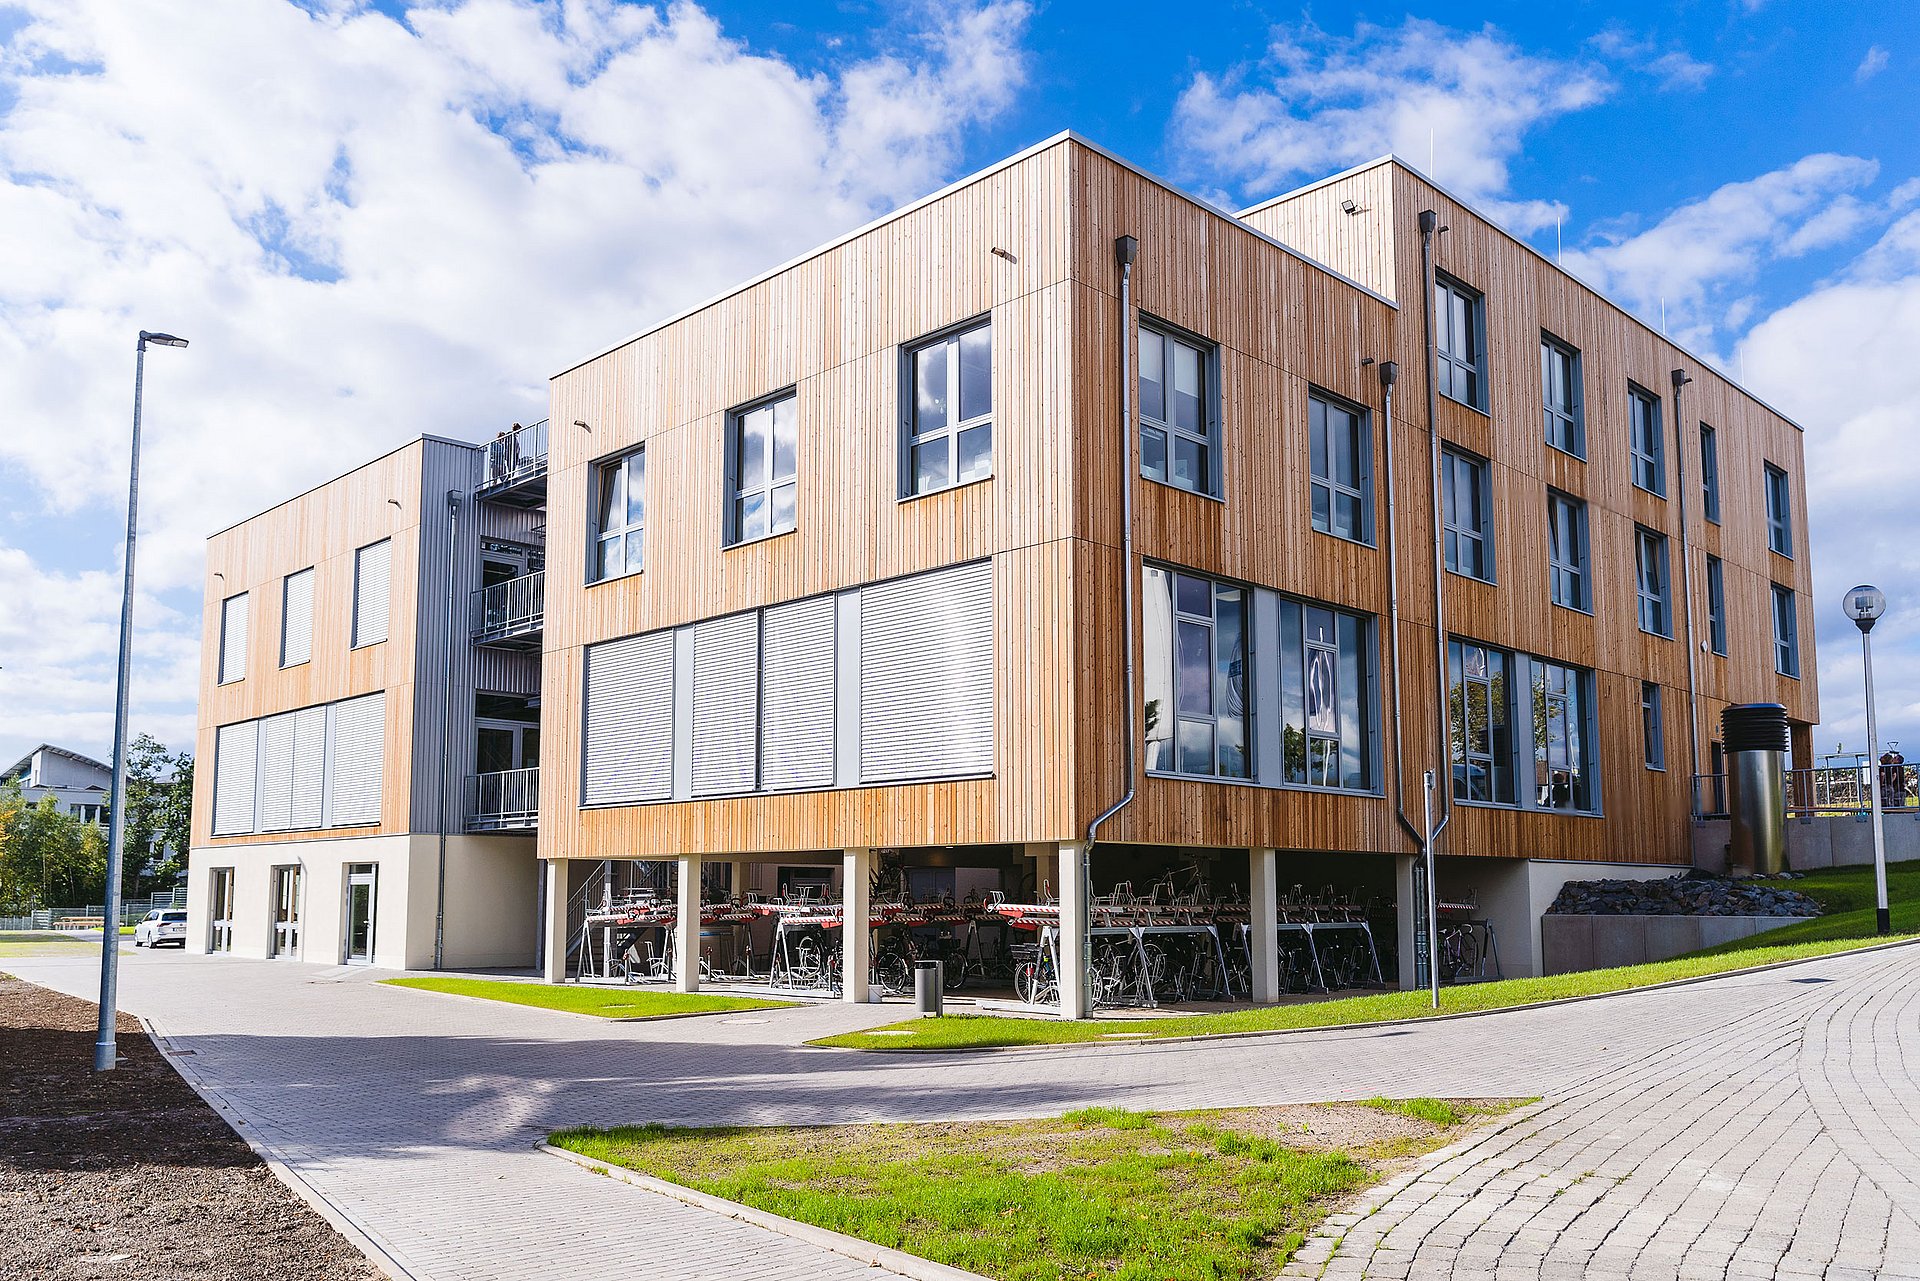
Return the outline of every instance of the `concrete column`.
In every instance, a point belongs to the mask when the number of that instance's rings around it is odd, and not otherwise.
[[[1086,948],[1087,908],[1087,872],[1081,846],[1075,841],[1058,844],[1056,888],[1059,896],[1060,913],[1059,976],[1061,1017],[1067,1019],[1085,1019],[1091,1012],[1087,989],[1088,957]]]
[[[1250,849],[1250,949],[1252,1000],[1259,1004],[1275,1004],[1280,998],[1280,958],[1277,929],[1278,919],[1277,851],[1271,848]]]
[[[749,863],[739,860],[732,860],[729,866],[730,870],[729,879],[731,895],[737,900],[744,901],[747,891],[746,881]]]
[[[542,951],[544,981],[550,984],[565,983],[567,975],[568,939],[567,935],[568,875],[568,861],[564,859],[547,859],[544,864],[545,888]]]
[[[1415,892],[1415,870],[1418,863],[1418,856],[1396,856],[1395,861],[1395,894],[1397,934],[1397,981],[1401,990],[1410,992],[1419,986],[1417,972],[1416,928],[1424,909],[1424,902]]]
[[[675,987],[680,992],[698,992],[700,985],[699,963],[700,958],[702,858],[696,854],[679,856],[678,865],[678,908],[675,927],[676,964]]]
[[[849,1003],[866,1003],[869,999],[871,849],[862,847],[843,850],[842,894],[843,898],[842,955],[843,997]]]

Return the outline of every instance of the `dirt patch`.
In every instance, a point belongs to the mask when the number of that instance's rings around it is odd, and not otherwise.
[[[121,1014],[116,1032],[122,1064],[109,1074],[91,1072],[97,1007],[0,974],[0,1258],[5,1275],[72,1281],[133,1277],[225,1281],[287,1281],[291,1278],[368,1279],[382,1276],[356,1249],[276,1177],[161,1056],[134,1018]]]

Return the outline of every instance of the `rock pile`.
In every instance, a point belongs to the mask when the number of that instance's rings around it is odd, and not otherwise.
[[[1822,914],[1821,904],[1807,895],[1772,882],[1755,880],[1734,880],[1690,871],[1664,880],[1642,881],[1608,879],[1566,883],[1549,910],[1549,914],[1613,915],[1788,916],[1810,917]]]

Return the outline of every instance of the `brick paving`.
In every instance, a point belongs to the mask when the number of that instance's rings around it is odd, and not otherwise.
[[[371,971],[180,955],[130,956],[122,974],[123,1005],[145,1016],[254,1135],[416,1278],[888,1276],[887,1272],[592,1175],[531,1149],[545,1131],[572,1123],[795,1124],[1048,1115],[1095,1103],[1166,1109],[1393,1096],[1545,1096],[1543,1101],[1381,1189],[1307,1245],[1287,1275],[1342,1277],[1920,1277],[1920,948],[1909,947],[1656,992],[1421,1026],[1181,1044],[1121,1044],[975,1055],[875,1055],[804,1048],[805,1039],[898,1018],[904,1007],[834,1006],[632,1025],[377,986]],[[13,973],[79,995],[89,995],[94,974],[84,961],[48,958],[8,962]]]

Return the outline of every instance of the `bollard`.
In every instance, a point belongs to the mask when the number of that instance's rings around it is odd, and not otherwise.
[[[915,961],[915,996],[917,1013],[923,1017],[940,1017],[943,1013],[943,962],[938,960]]]

